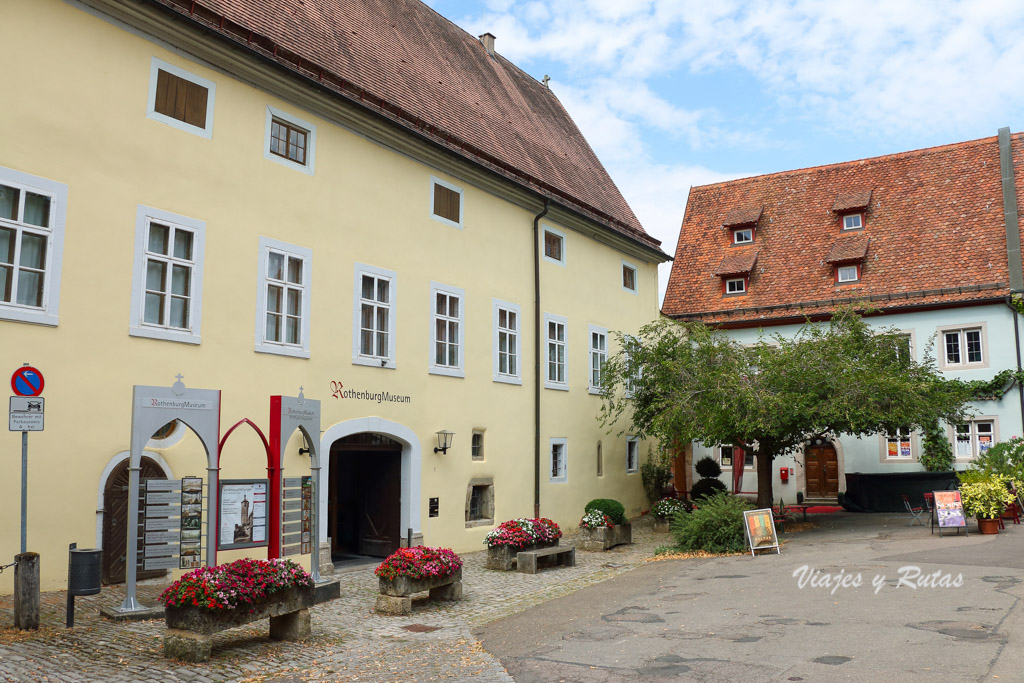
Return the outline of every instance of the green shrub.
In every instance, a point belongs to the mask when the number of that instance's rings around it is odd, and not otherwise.
[[[717,478],[707,478],[696,481],[691,490],[691,499],[695,501],[718,493],[727,491],[726,485]]]
[[[718,478],[722,473],[721,467],[716,460],[709,456],[699,459],[695,466],[696,473],[703,478]]]
[[[676,514],[670,525],[670,530],[679,547],[687,551],[702,550],[715,553],[743,551],[746,547],[746,542],[743,511],[753,507],[742,499],[727,493],[720,493],[704,499],[690,514]]]
[[[925,426],[922,452],[919,459],[927,471],[938,472],[946,472],[951,470],[954,458],[951,444],[945,430],[936,419],[932,424]]]
[[[625,514],[625,507],[619,502],[612,499],[594,499],[587,503],[585,507],[585,512],[589,512],[592,510],[600,510],[611,519],[614,524],[623,524],[628,521]]]
[[[997,443],[981,454],[970,464],[969,469],[988,474],[1004,475],[1019,480],[1024,480],[1024,440],[1020,437],[1013,437],[1008,440]]]
[[[670,480],[672,476],[671,460],[667,451],[662,450],[655,454],[648,448],[648,458],[640,467],[641,477],[645,492],[650,502],[655,502],[661,498],[663,490]]]

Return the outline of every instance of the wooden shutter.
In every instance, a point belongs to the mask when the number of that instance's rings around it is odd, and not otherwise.
[[[459,193],[441,185],[438,183],[434,183],[434,214],[456,223],[460,222],[460,197]]]
[[[157,84],[154,108],[156,112],[195,126],[199,128],[205,128],[208,99],[208,89],[202,86],[162,70],[158,70]]]

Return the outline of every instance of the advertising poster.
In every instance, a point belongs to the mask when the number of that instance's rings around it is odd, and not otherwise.
[[[941,528],[947,528],[966,527],[966,521],[960,491],[933,491],[937,525]]]
[[[218,543],[218,549],[259,547],[267,545],[267,499],[269,483],[267,479],[255,479],[253,480],[223,480],[220,486],[220,509]]]
[[[748,542],[753,555],[756,549],[768,549],[775,548],[778,553],[779,542],[774,525],[772,510],[766,509],[743,511]]]

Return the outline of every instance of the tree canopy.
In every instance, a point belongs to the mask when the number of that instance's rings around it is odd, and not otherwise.
[[[658,320],[642,328],[637,336],[618,334],[620,351],[608,359],[602,373],[603,401],[599,419],[607,427],[626,417],[635,435],[658,438],[666,447],[697,441],[709,446],[733,444],[753,453],[757,459],[759,507],[772,504],[771,462],[777,457],[794,451],[812,438],[836,438],[843,433],[858,436],[924,428],[940,420],[952,423],[963,421],[972,392],[965,382],[944,379],[932,362],[917,363],[910,355],[907,338],[895,330],[870,328],[854,311],[840,310],[828,324],[805,323],[793,336],[761,336],[755,344],[745,345],[701,323]]]

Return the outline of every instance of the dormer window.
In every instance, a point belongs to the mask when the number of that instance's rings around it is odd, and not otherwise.
[[[851,264],[847,265],[836,265],[835,269],[836,277],[837,284],[852,283],[860,280],[860,264]]]
[[[726,279],[724,282],[725,294],[742,294],[747,292],[747,280],[745,276],[740,278],[736,278]]]
[[[864,227],[863,214],[858,213],[844,215],[842,218],[843,222],[843,231],[861,229]]]
[[[754,232],[752,227],[745,228],[733,229],[733,243],[737,245],[746,244],[753,242],[754,236]]]

